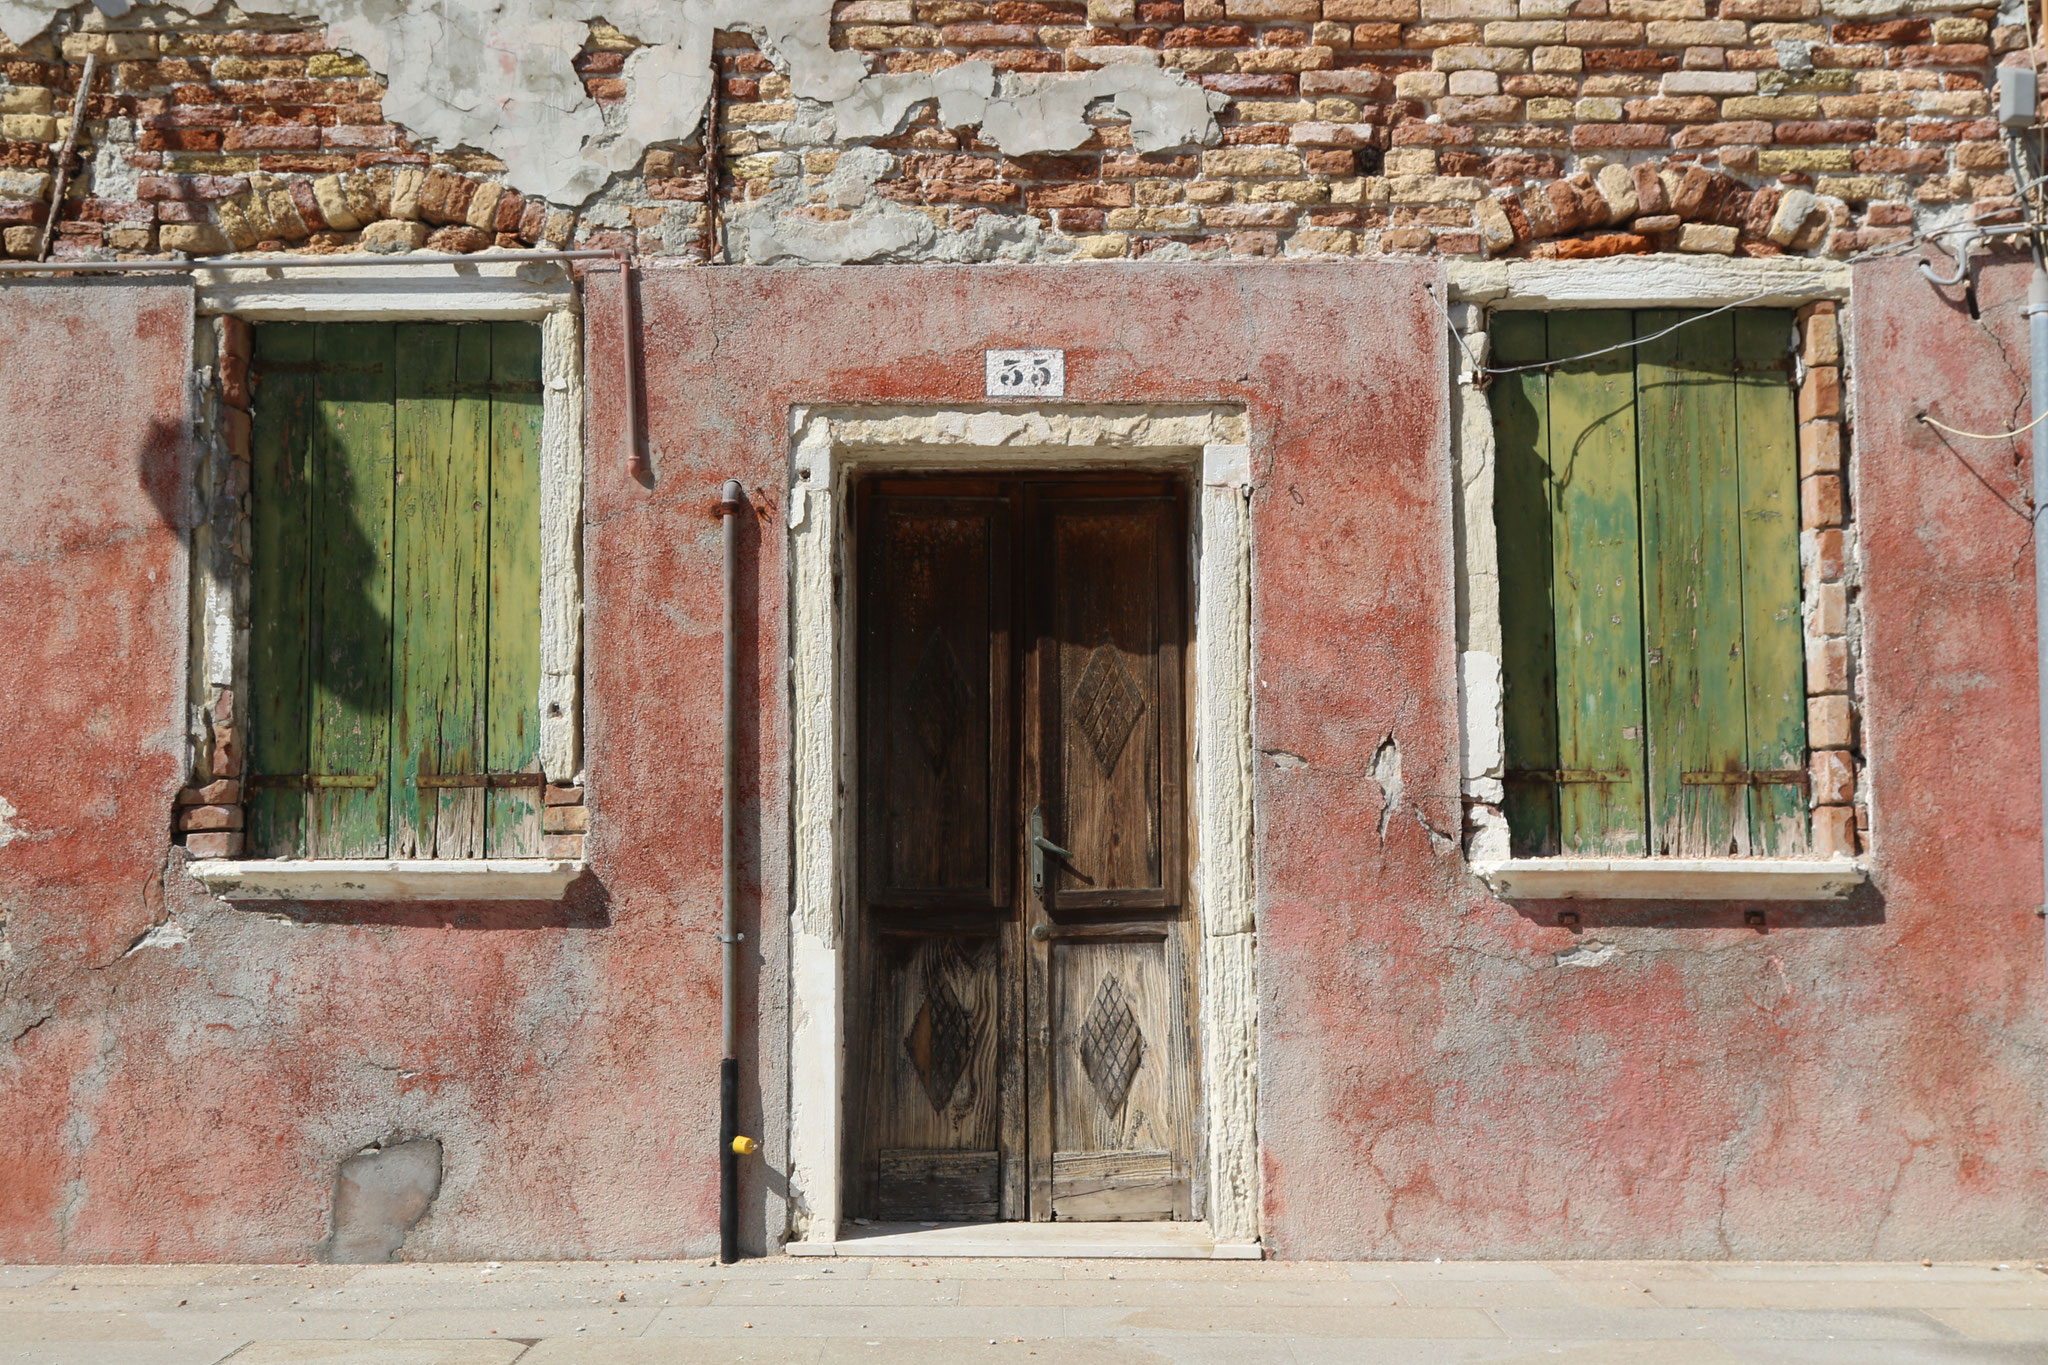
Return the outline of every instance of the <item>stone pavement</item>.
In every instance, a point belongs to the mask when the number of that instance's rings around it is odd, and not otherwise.
[[[795,1260],[777,1257],[724,1268],[702,1262],[217,1266],[0,1267],[0,1365],[358,1365],[570,1365],[574,1362],[908,1363],[1058,1362],[1062,1365],[1346,1365],[1570,1362],[1574,1365],[1822,1365],[2048,1361],[2048,1274],[2031,1263],[1948,1265],[1689,1263],[1297,1263],[999,1260]]]

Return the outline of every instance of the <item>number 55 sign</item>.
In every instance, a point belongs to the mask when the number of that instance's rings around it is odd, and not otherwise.
[[[1022,350],[985,350],[985,372],[986,396],[990,398],[1063,397],[1065,388],[1064,350],[1043,348]]]

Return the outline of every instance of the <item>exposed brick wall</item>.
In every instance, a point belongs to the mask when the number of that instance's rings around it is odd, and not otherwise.
[[[1853,687],[1847,459],[1842,400],[1844,368],[1837,305],[1820,301],[1799,310],[1798,399],[1803,584],[1812,848],[1821,856],[1854,856],[1868,840],[1867,812],[1858,799],[1856,712]]]
[[[1827,18],[1814,0],[847,0],[835,9],[834,45],[865,53],[874,71],[917,72],[977,58],[1018,74],[1080,71],[1119,61],[1158,62],[1228,96],[1218,145],[1141,155],[1116,114],[1100,115],[1090,143],[1068,154],[1010,157],[921,107],[901,134],[875,142],[895,158],[876,190],[952,230],[990,214],[1035,216],[1057,254],[1087,256],[1399,252],[1581,256],[1660,250],[1845,254],[1907,240],[1921,216],[1959,203],[1978,212],[2004,207],[2013,189],[1986,93],[1994,61],[2024,61],[2025,33],[1983,8],[1881,21]],[[60,254],[436,248],[582,243],[695,255],[706,182],[697,141],[655,149],[582,217],[525,200],[489,155],[421,150],[381,116],[381,82],[317,29],[130,31],[88,14],[89,30],[0,52],[0,222],[9,254],[30,253],[83,56],[95,51],[110,65],[90,100],[87,157],[99,166],[62,212]],[[809,218],[847,217],[823,192],[841,147],[797,142],[788,80],[742,35],[719,37],[723,199],[740,203],[801,183]],[[582,53],[565,53],[601,107],[622,100],[630,37],[596,24]]]

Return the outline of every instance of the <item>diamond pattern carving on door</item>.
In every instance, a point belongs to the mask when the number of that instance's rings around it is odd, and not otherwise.
[[[1075,689],[1073,704],[1075,719],[1104,775],[1111,775],[1145,706],[1142,692],[1114,644],[1106,640],[1092,652]]]
[[[1103,978],[1078,1039],[1083,1069],[1107,1109],[1113,1113],[1121,1109],[1142,1061],[1144,1042],[1122,983],[1113,973]]]
[[[943,978],[927,972],[925,998],[903,1043],[935,1111],[944,1111],[969,1060],[974,1020]]]
[[[906,695],[913,731],[934,773],[943,769],[966,708],[975,704],[975,697],[964,677],[953,650],[942,631],[934,630],[923,650]]]

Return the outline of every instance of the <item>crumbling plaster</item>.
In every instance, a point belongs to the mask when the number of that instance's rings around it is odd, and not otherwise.
[[[387,0],[240,0],[243,12],[320,19],[338,45],[361,55],[387,83],[386,116],[442,148],[475,147],[502,158],[516,187],[558,203],[584,205],[616,174],[635,170],[649,144],[687,139],[698,130],[712,87],[712,42],[715,31],[746,31],[787,68],[793,97],[829,107],[825,117],[800,103],[784,139],[793,145],[889,135],[922,100],[937,98],[948,126],[975,124],[1006,154],[1072,151],[1091,135],[1083,114],[1094,101],[1109,99],[1131,119],[1132,140],[1141,152],[1219,140],[1213,113],[1228,101],[1173,71],[1135,61],[1075,75],[998,75],[991,63],[974,60],[935,74],[870,75],[862,54],[830,48],[831,0]],[[625,62],[626,100],[609,118],[587,94],[572,64],[593,23],[603,21],[645,44]],[[72,6],[61,0],[0,0],[0,31],[17,44],[34,39]],[[215,10],[219,0],[167,0],[172,7],[197,16]],[[117,17],[134,8],[129,0],[95,0],[102,12]]]

